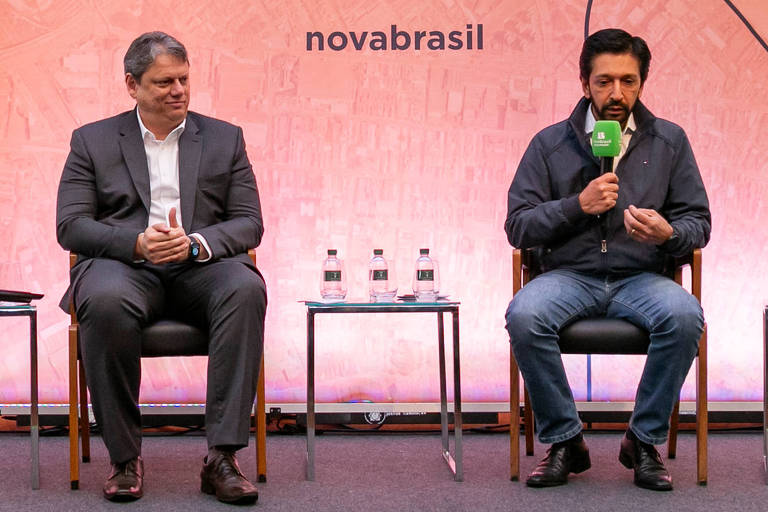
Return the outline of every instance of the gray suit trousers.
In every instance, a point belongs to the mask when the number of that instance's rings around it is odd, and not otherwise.
[[[124,462],[141,454],[141,419],[138,405],[141,374],[141,329],[161,318],[174,318],[197,326],[209,333],[209,348],[205,420],[208,446],[245,447],[248,442],[250,415],[255,396],[264,337],[264,322],[267,301],[265,283],[257,272],[240,261],[222,259],[209,263],[188,263],[164,265],[128,264],[113,259],[95,258],[77,284],[74,296],[80,331],[81,349],[95,417],[102,430],[103,438],[113,463]]]

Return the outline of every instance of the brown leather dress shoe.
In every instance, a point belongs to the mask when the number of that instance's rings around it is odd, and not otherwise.
[[[241,471],[236,460],[234,452],[221,452],[210,460],[205,456],[201,474],[201,492],[208,494],[215,494],[218,500],[226,503],[237,504],[248,504],[255,503],[259,497],[256,487],[247,480]]]
[[[575,438],[554,444],[548,449],[547,456],[542,460],[528,477],[525,484],[530,487],[550,487],[567,484],[568,473],[581,473],[591,467],[589,451],[581,435]]]
[[[105,498],[111,501],[133,501],[143,497],[143,480],[144,472],[143,461],[141,457],[137,457],[126,462],[118,464],[112,464],[112,469],[103,489],[103,494]]]
[[[673,489],[671,476],[665,467],[659,454],[653,445],[641,442],[630,430],[622,440],[620,449],[619,460],[626,468],[634,470],[634,483],[639,487],[659,491],[669,491]]]

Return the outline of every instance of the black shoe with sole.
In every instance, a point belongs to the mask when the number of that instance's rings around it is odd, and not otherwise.
[[[542,460],[528,477],[525,484],[530,487],[549,487],[563,485],[567,483],[569,473],[581,473],[591,467],[589,452],[581,434],[575,437],[565,441],[553,444],[547,451],[547,456]]]
[[[665,467],[659,454],[653,445],[640,441],[632,431],[628,430],[624,438],[622,439],[619,460],[626,468],[634,470],[634,483],[639,487],[659,491],[669,491],[673,489],[671,476]]]
[[[245,478],[238,465],[234,452],[219,452],[216,456],[210,459],[206,456],[201,473],[201,489],[203,493],[215,495],[219,501],[232,504],[251,504],[257,502],[258,494],[256,487]]]

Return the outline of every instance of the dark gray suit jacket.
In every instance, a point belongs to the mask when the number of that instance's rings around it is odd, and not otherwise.
[[[72,269],[69,287],[59,305],[68,312],[73,289],[92,258],[111,258],[131,264],[137,235],[146,229],[149,215],[150,189],[147,159],[135,109],[116,116],[86,125],[73,132],[70,151],[60,181],[57,203],[57,238],[62,247],[79,255],[78,264]],[[246,153],[242,130],[234,125],[188,111],[185,129],[179,140],[179,169],[181,218],[185,232],[201,234],[207,241],[215,259],[235,258],[252,267],[247,251],[259,245],[264,232],[258,190]]]

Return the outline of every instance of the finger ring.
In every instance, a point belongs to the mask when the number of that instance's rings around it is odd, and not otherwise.
[[[630,233],[630,236],[634,235],[634,232],[637,231],[633,228]]]

